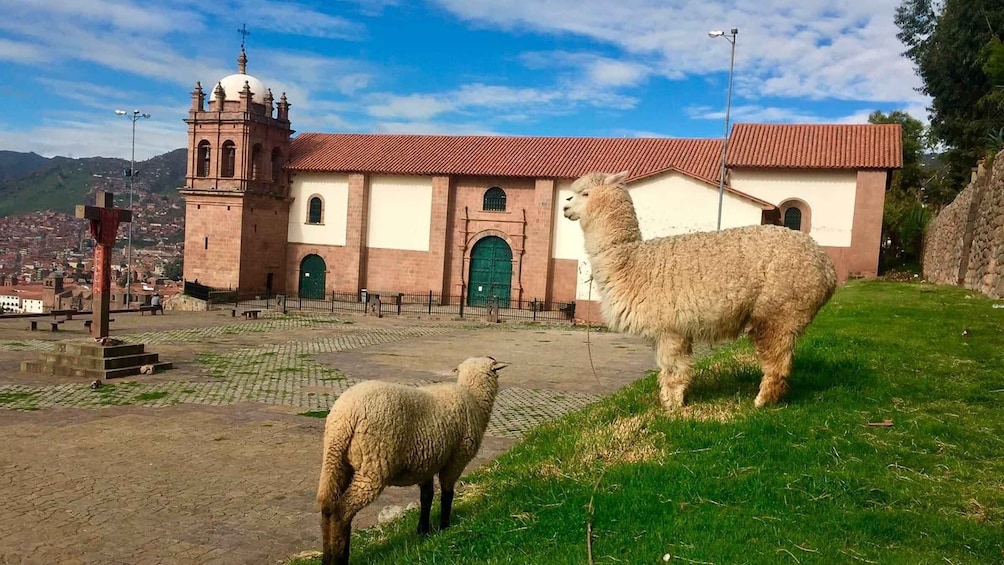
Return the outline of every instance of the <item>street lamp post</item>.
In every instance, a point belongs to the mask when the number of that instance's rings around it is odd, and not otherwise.
[[[132,213],[133,203],[133,187],[135,172],[135,143],[136,123],[140,118],[149,119],[151,115],[135,110],[131,113],[121,110],[115,110],[116,115],[123,116],[127,116],[132,122],[132,145],[129,176],[129,201],[128,210]],[[132,221],[128,225],[128,246],[126,298],[125,305],[127,309],[131,303],[132,243]]]
[[[714,38],[723,37],[731,43],[731,54],[726,112],[725,115],[725,125],[721,155],[719,185],[719,198],[717,224],[716,230],[721,231],[723,201],[724,197],[724,180],[726,172],[726,161],[729,132],[729,126],[735,54],[736,40],[738,32],[738,28],[731,28],[729,33],[722,31],[711,31],[708,33],[709,37]]]

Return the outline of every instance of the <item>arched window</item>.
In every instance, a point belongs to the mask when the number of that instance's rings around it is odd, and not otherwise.
[[[781,217],[781,221],[785,227],[806,233],[810,233],[811,221],[811,211],[808,205],[804,202],[800,200],[790,200],[782,203],[779,207]]]
[[[198,177],[208,177],[210,169],[211,149],[210,143],[204,140],[198,143],[197,162],[197,171],[196,173]]]
[[[258,179],[260,176],[262,168],[262,148],[261,144],[255,144],[252,149],[251,158],[251,171],[250,179]]]
[[[280,181],[282,169],[282,156],[279,148],[274,148],[272,152],[271,161],[271,175],[273,183],[279,183]]]
[[[322,201],[320,197],[315,196],[310,198],[308,208],[308,215],[307,224],[318,224],[322,223]]]
[[[791,207],[786,210],[784,214],[784,226],[790,229],[798,231],[801,231],[802,217],[801,210],[796,207]]]
[[[235,176],[236,147],[234,142],[227,140],[222,147],[222,158],[221,177],[231,178]]]
[[[483,210],[488,211],[506,211],[506,194],[503,189],[496,187],[491,187],[485,191],[483,199]]]

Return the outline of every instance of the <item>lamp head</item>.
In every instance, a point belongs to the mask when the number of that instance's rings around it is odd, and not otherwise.
[[[720,37],[724,35],[724,32],[720,30],[714,30],[708,32],[708,36],[712,38],[715,38]]]
[[[115,110],[115,114],[118,115],[126,115],[126,112],[123,110]]]

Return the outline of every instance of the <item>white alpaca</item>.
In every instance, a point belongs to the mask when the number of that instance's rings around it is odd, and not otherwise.
[[[465,467],[477,454],[488,423],[498,389],[497,372],[506,366],[489,357],[467,359],[454,371],[458,373],[458,382],[415,387],[377,381],[365,381],[346,390],[333,405],[326,421],[322,465],[316,503],[322,513],[323,565],[348,565],[351,523],[356,513],[376,499],[387,485],[404,486],[420,484],[420,514],[418,533],[429,534],[434,477],[438,475],[441,489],[440,528],[448,528],[455,485]]]
[[[778,401],[786,394],[796,339],[834,293],[837,280],[833,262],[809,235],[779,226],[761,225],[643,240],[632,200],[624,185],[628,171],[615,174],[589,173],[572,184],[573,194],[564,207],[565,218],[580,222],[604,321],[614,330],[642,336],[654,342],[660,371],[659,380],[661,404],[670,409],[683,405],[691,379],[693,342],[732,339],[749,330],[764,372],[754,406],[760,407]]]

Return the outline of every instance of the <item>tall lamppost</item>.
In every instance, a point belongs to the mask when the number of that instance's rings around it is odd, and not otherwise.
[[[736,39],[738,32],[738,28],[731,28],[729,33],[718,30],[708,32],[709,37],[714,38],[723,37],[731,43],[731,54],[727,101],[727,106],[725,116],[725,125],[721,156],[719,186],[719,202],[718,209],[717,226],[716,230],[721,231],[723,201],[724,197],[724,180],[726,172],[726,160],[729,131],[729,125],[733,79]]]
[[[145,113],[141,113],[140,110],[133,110],[131,114],[123,110],[115,110],[115,113],[120,116],[127,116],[132,122],[132,148],[129,175],[129,205],[128,210],[132,213],[133,203],[133,185],[135,173],[135,143],[136,123],[140,118],[149,119],[150,115]],[[128,245],[126,298],[125,305],[127,308],[131,302],[132,244],[132,221],[128,225]]]

